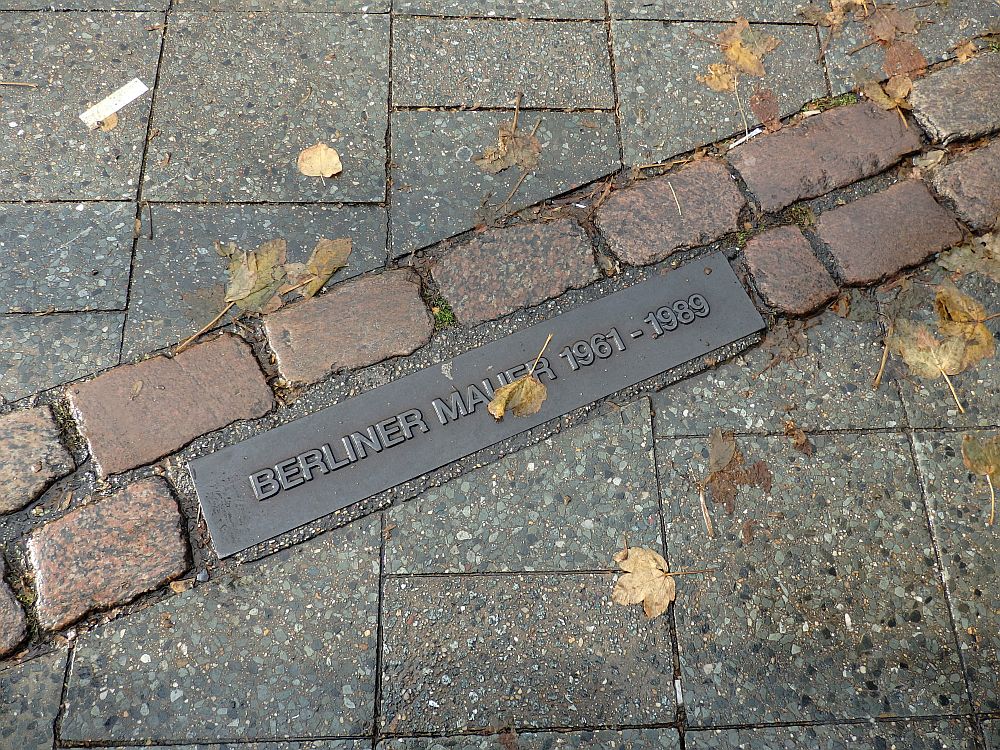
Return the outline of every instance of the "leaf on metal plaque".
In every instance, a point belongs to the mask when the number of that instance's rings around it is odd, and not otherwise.
[[[642,603],[645,616],[650,620],[663,614],[676,597],[676,584],[665,559],[655,551],[639,547],[626,548],[615,554],[614,560],[625,573],[616,581],[612,594],[612,600],[619,605],[627,606]]]
[[[493,398],[488,405],[488,412],[498,421],[502,420],[508,410],[516,417],[528,416],[537,413],[540,409],[547,396],[546,386],[534,375],[526,375],[496,390]]]
[[[301,151],[298,157],[297,164],[299,171],[306,176],[329,178],[341,173],[343,168],[338,152],[324,143],[318,143]]]
[[[1000,284],[1000,233],[990,233],[974,239],[964,245],[958,246],[940,255],[937,260],[938,264],[944,268],[955,273],[964,275],[975,272],[990,278]]]

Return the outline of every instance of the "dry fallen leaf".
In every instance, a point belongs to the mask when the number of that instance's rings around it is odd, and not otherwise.
[[[978,51],[975,42],[972,40],[968,40],[959,44],[953,48],[957,59],[960,64],[964,64],[973,58]]]
[[[489,174],[496,174],[516,165],[525,171],[531,171],[538,165],[542,146],[533,133],[519,132],[516,119],[512,122],[505,122],[500,125],[497,146],[486,149],[475,161],[478,167]]]
[[[248,312],[272,312],[281,306],[279,291],[285,282],[287,277],[284,265],[286,260],[287,244],[282,238],[264,243],[256,250],[249,253],[241,250],[233,243],[226,245],[216,244],[217,252],[229,260],[228,275],[229,279],[226,288],[225,301],[234,303],[242,310]]]
[[[779,103],[777,97],[773,91],[767,88],[757,89],[750,99],[750,109],[759,122],[764,126],[768,132],[775,132],[781,128]]]
[[[897,39],[900,34],[914,34],[919,30],[920,20],[913,10],[900,10],[892,5],[882,5],[866,18],[865,23],[869,35],[873,40],[887,45]]]
[[[899,115],[904,125],[908,127],[903,111],[912,109],[906,98],[912,89],[912,80],[905,76],[895,76],[883,85],[874,80],[865,81],[861,87],[861,92],[877,106],[887,111],[895,110]]]
[[[990,278],[1000,284],[1000,233],[992,233],[973,239],[968,243],[951,249],[938,257],[937,263],[948,270],[962,275],[975,272]]]
[[[732,67],[724,63],[713,63],[709,65],[709,73],[705,75],[700,74],[696,75],[696,79],[705,84],[713,90],[721,93],[730,92],[735,90],[735,73]]]
[[[709,437],[708,477],[702,486],[707,487],[714,503],[724,506],[727,513],[732,514],[735,510],[735,501],[741,486],[757,486],[770,493],[772,484],[772,475],[765,461],[758,461],[752,465],[745,467],[744,457],[736,448],[734,434],[714,428]]]
[[[321,290],[334,273],[345,266],[352,251],[352,242],[350,238],[332,239],[320,238],[306,263],[285,263],[287,282],[281,289],[280,293],[295,291],[304,297],[312,297]]]
[[[673,576],[669,574],[669,567],[665,559],[655,551],[639,547],[627,548],[615,554],[614,560],[625,573],[617,580],[612,593],[612,600],[616,603],[625,606],[642,603],[646,617],[651,619],[662,615],[676,597],[676,586]]]
[[[889,77],[904,75],[912,77],[920,75],[926,70],[928,63],[921,51],[911,42],[907,40],[896,40],[885,48],[885,59],[883,65],[883,71]]]
[[[985,324],[988,315],[984,307],[970,296],[964,294],[949,281],[938,287],[935,297],[935,309],[938,315],[938,328],[943,335],[961,340],[964,344],[961,366],[961,371],[970,368],[983,359],[991,357],[995,354],[995,343],[991,332]]]
[[[297,165],[300,172],[307,176],[330,178],[342,172],[342,164],[338,152],[323,143],[318,143],[303,150],[298,156]]]
[[[987,524],[993,525],[995,518],[995,485],[1000,482],[1000,434],[990,439],[980,439],[967,434],[963,438],[962,447],[963,463],[972,473],[985,477],[989,486],[991,499],[991,509]]]
[[[527,416],[537,413],[540,409],[547,396],[546,386],[533,374],[528,374],[496,390],[493,398],[488,405],[488,412],[498,421],[502,420],[508,408],[515,417]]]
[[[724,432],[718,427],[711,429],[709,437],[709,456],[707,470],[710,475],[726,468],[732,460],[736,451],[735,437],[732,432]]]
[[[115,129],[119,123],[119,118],[117,113],[113,113],[105,119],[99,122],[98,125],[102,132],[109,132]]]
[[[920,154],[912,158],[911,163],[916,167],[922,169],[929,169],[940,163],[948,153],[945,149],[933,149],[923,154]]]
[[[733,24],[722,31],[717,38],[726,60],[739,71],[760,77],[765,75],[763,57],[778,47],[780,43],[778,39],[768,35],[751,26],[745,17],[738,17]]]
[[[811,456],[816,448],[809,439],[805,432],[792,420],[785,421],[785,435],[791,438],[795,449],[807,456]]]
[[[915,376],[927,379],[935,379],[945,375],[955,375],[962,371],[961,365],[964,357],[964,344],[957,338],[938,339],[927,325],[905,319],[898,319],[894,322],[892,335],[888,342],[889,350],[901,358]]]

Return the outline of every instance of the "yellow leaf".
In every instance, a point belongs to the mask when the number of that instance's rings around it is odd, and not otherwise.
[[[650,619],[657,617],[665,612],[670,604],[676,597],[676,586],[673,576],[669,574],[669,568],[663,557],[654,551],[639,547],[634,547],[623,550],[615,555],[614,559],[625,573],[618,579],[612,592],[612,599],[615,603],[625,606],[642,603],[646,617]]]
[[[960,64],[964,64],[973,58],[978,50],[973,40],[969,40],[956,46],[954,50],[957,59]]]
[[[746,18],[738,17],[732,26],[725,29],[717,36],[724,55],[728,62],[741,71],[760,77],[765,75],[762,59],[765,55],[772,51],[779,45],[779,41],[774,37],[763,34],[751,28]]]
[[[949,281],[938,287],[935,299],[935,309],[938,315],[938,329],[944,335],[961,340],[964,345],[959,372],[971,367],[983,359],[991,357],[995,354],[995,343],[991,332],[985,325],[987,313],[984,307],[974,299],[964,294]],[[949,371],[948,374],[957,374]]]
[[[732,67],[724,63],[714,63],[709,65],[709,73],[706,75],[697,74],[696,79],[715,91],[722,93],[733,91],[735,87],[735,77]]]
[[[311,275],[311,279],[299,290],[304,297],[311,297],[321,290],[334,273],[345,266],[352,251],[352,242],[350,238],[346,238],[331,240],[324,238],[320,238],[305,266],[306,271]]]
[[[318,143],[305,149],[299,154],[297,162],[299,171],[307,176],[330,178],[342,172],[342,164],[338,152],[323,143]]]
[[[109,132],[115,129],[119,123],[119,118],[117,113],[113,113],[105,119],[99,122],[98,125],[102,132]]]
[[[964,346],[960,340],[952,338],[940,342],[925,324],[919,323],[904,319],[897,319],[894,324],[893,333],[888,342],[891,351],[902,358],[914,375],[927,379],[935,379],[941,377],[942,373],[953,375],[961,372],[961,365],[964,354]]]
[[[990,476],[992,480],[1000,483],[1000,434],[990,439],[980,439],[967,434],[963,438],[962,446],[963,464],[973,473],[982,476]]]
[[[509,384],[497,389],[488,406],[489,413],[497,420],[502,420],[508,408],[515,417],[529,416],[538,412],[547,396],[546,386],[535,376],[530,374],[522,377]]]

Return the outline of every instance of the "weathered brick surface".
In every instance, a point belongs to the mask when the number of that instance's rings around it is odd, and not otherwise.
[[[664,259],[680,248],[706,244],[737,228],[738,216],[746,201],[723,162],[704,158],[674,173],[646,181],[613,194],[597,212],[597,224],[605,235],[612,249],[622,260],[635,265],[643,265]]]
[[[35,575],[38,616],[43,627],[54,631],[64,627],[91,611],[121,604],[183,573],[187,567],[187,546],[182,533],[182,521],[176,503],[165,482],[159,479],[147,479],[132,484],[111,497],[80,508],[34,532],[28,540],[29,559]]]
[[[1000,52],[981,53],[966,64],[957,64],[932,74],[915,82],[909,99],[916,117],[925,130],[937,141],[947,143],[960,138],[975,138],[1000,129]]]
[[[5,562],[0,556],[0,657],[12,652],[24,641],[26,634],[26,619],[22,607],[13,594],[5,580]]]
[[[0,416],[0,514],[10,513],[21,509],[38,497],[52,482],[73,470],[74,464],[72,457],[60,442],[59,431],[48,405]]]
[[[959,215],[971,228],[981,231],[988,231],[1000,225],[1000,140],[970,153],[939,169],[933,177],[933,185],[940,194],[952,200]]]
[[[766,212],[773,212],[802,199],[816,197],[881,171],[898,161],[902,155],[920,149],[920,137],[914,128],[905,128],[896,112],[886,112],[866,102],[851,106],[835,108],[806,120],[799,125],[754,139],[731,152],[729,159]]]
[[[265,326],[269,343],[276,356],[281,375],[292,383],[310,383],[318,381],[334,370],[362,367],[391,357],[409,354],[429,340],[434,324],[421,298],[418,280],[410,271],[398,270],[342,282],[323,295],[287,307],[265,318]]]
[[[936,202],[922,182],[911,180],[896,184],[882,192],[862,198],[850,204],[822,214],[817,225],[817,232],[833,253],[845,281],[850,284],[863,284],[879,280],[904,268],[920,263],[929,256],[962,240],[961,230],[945,209]]]
[[[451,251],[434,266],[432,275],[458,318],[464,322],[474,323],[495,318],[523,307],[536,304],[559,295],[569,289],[583,287],[597,278],[590,241],[583,229],[572,220],[565,219],[549,223],[536,223],[485,232]]]
[[[114,474],[152,462],[180,448],[196,437],[241,419],[250,419],[265,415],[273,406],[273,396],[249,347],[238,337],[226,335],[193,347],[172,358],[161,356],[136,364],[118,367],[88,382],[73,385],[68,390],[70,402],[99,471],[104,475]]]
[[[808,241],[796,227],[784,226],[767,231],[749,241],[745,249],[747,262],[759,290],[767,303],[784,312],[799,315],[810,312],[833,298],[839,291],[838,286],[826,269],[815,256]]]

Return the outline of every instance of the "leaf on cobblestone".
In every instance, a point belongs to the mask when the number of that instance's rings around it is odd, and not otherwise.
[[[990,278],[1000,284],[1000,233],[992,233],[976,238],[965,244],[951,249],[938,257],[937,263],[947,270],[963,275],[975,272]]]
[[[940,163],[948,153],[945,149],[933,149],[925,153],[913,157],[911,161],[914,167],[921,169],[931,169]]]
[[[302,150],[297,158],[297,165],[300,172],[306,176],[330,178],[342,172],[342,163],[338,152],[334,149],[321,142]]]
[[[652,619],[663,614],[676,597],[676,584],[665,559],[655,551],[639,547],[626,548],[615,554],[614,560],[625,573],[616,581],[612,594],[612,599],[615,603],[626,606],[642,603],[646,617]]]
[[[995,518],[995,485],[1000,483],[1000,434],[990,439],[982,439],[966,434],[963,438],[962,446],[963,464],[973,473],[986,478],[990,490],[991,508],[987,524],[993,525]]]
[[[497,389],[488,406],[489,413],[498,421],[502,420],[508,408],[515,417],[529,416],[538,412],[547,396],[546,386],[534,375],[526,375],[509,384]]]
[[[906,76],[895,76],[887,81],[884,86],[875,80],[867,80],[861,86],[861,92],[877,106],[887,111],[897,111],[904,125],[908,127],[903,111],[912,109],[907,99],[912,89],[912,80]]]

